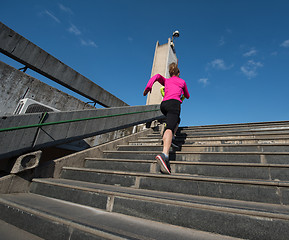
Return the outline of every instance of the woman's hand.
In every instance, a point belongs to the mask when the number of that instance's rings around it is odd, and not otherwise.
[[[144,96],[146,96],[148,94],[149,90],[144,90],[143,95]]]

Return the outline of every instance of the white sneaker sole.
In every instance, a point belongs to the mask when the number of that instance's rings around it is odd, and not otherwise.
[[[163,173],[167,174],[171,174],[168,168],[167,167],[167,166],[163,160],[160,156],[156,156],[157,163],[159,164]]]

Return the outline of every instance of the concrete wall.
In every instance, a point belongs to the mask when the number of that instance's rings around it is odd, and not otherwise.
[[[91,109],[95,109],[94,107],[80,100],[42,82],[35,78],[30,76],[23,72],[0,61],[0,116],[11,116],[15,109],[20,99],[24,97],[29,98],[62,111],[86,110]],[[143,130],[142,129],[130,127],[125,129],[115,131],[84,139],[86,141],[78,141],[71,143],[57,146],[57,149],[49,149],[49,153],[43,154],[41,157],[50,160],[65,155],[68,150],[73,152],[78,151],[114,140],[128,135],[135,131],[135,132]],[[7,161],[1,160],[0,165],[0,169],[5,170],[10,169],[14,159],[7,159]]]
[[[0,194],[8,193],[12,193],[27,192],[33,178],[48,178],[52,177],[55,178],[59,178],[61,173],[62,167],[66,166],[75,167],[83,167],[84,165],[85,158],[92,157],[103,157],[103,151],[111,150],[115,149],[119,145],[123,145],[127,144],[131,141],[135,141],[140,137],[146,136],[148,134],[153,132],[152,129],[147,129],[143,131],[117,140],[115,140],[110,142],[87,150],[72,154],[52,161],[44,162],[34,169],[29,170],[15,174],[12,174],[0,177]]]
[[[14,68],[0,61],[0,116],[9,115],[13,113],[19,101],[23,98],[29,98],[55,108],[61,111],[79,110],[90,109],[94,109],[94,107],[88,104],[83,102],[76,98],[65,93],[42,82],[37,79],[30,76],[21,71]]]
[[[43,115],[43,113],[36,113],[8,116],[0,118],[0,159],[10,158],[22,154],[41,149],[75,141],[113,131],[123,129],[143,123],[149,122],[158,119],[163,118],[163,114],[159,111],[159,105],[151,105],[147,106],[135,106],[112,108],[58,112],[50,112]]]
[[[173,62],[177,62],[177,57],[170,44],[172,39],[168,39],[168,43],[161,45],[157,41],[155,52],[152,70],[151,75],[151,77],[157,74],[161,74],[163,76],[167,78],[169,78],[169,65]],[[151,93],[148,94],[147,99],[147,105],[156,104],[160,104],[162,100],[162,95],[161,97],[160,89],[162,85],[160,83],[156,82],[153,86]]]

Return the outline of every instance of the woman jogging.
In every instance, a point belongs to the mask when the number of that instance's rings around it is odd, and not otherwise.
[[[166,117],[166,128],[164,132],[163,139],[163,149],[162,153],[156,156],[156,159],[161,168],[161,172],[167,174],[171,174],[169,160],[169,150],[172,143],[173,136],[177,129],[180,122],[180,118],[181,104],[182,103],[181,96],[184,95],[184,97],[188,99],[190,95],[188,91],[186,83],[183,79],[179,78],[180,72],[177,63],[172,63],[169,67],[170,78],[166,79],[162,75],[158,74],[154,75],[148,82],[143,94],[145,96],[151,91],[153,84],[157,81],[165,87],[165,94],[162,102],[160,107],[161,111]]]

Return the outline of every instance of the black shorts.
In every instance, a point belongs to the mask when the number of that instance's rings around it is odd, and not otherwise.
[[[174,131],[177,125],[178,124],[180,123],[180,119],[181,105],[180,101],[173,99],[169,99],[171,100],[163,101],[161,104],[160,109],[162,113],[166,116],[166,129],[170,129],[170,130]]]

